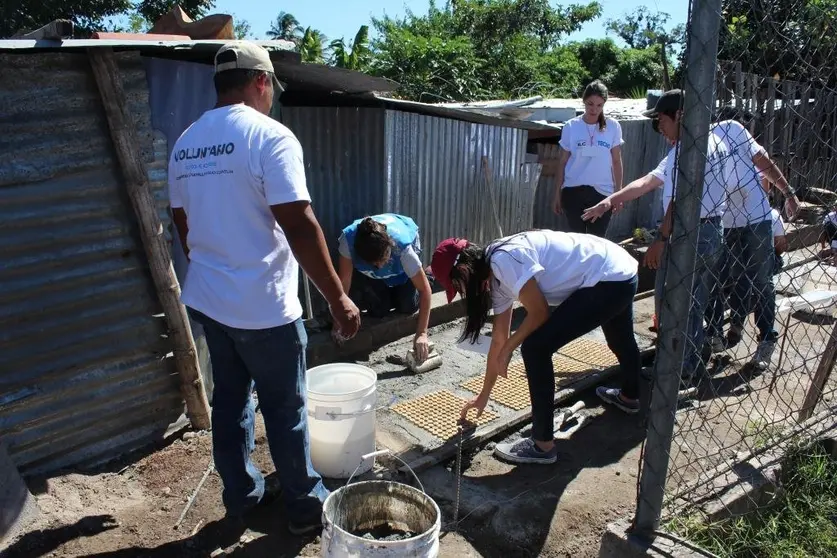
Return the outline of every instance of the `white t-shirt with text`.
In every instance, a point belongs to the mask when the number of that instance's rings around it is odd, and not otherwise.
[[[172,208],[183,208],[187,216],[189,230],[187,240],[190,262],[182,294],[184,304],[227,326],[243,329],[265,329],[290,323],[301,317],[302,309],[298,296],[299,270],[284,233],[271,213],[271,206],[300,201],[310,201],[304,172],[302,148],[293,133],[280,123],[243,104],[236,104],[207,111],[183,133],[174,146],[169,165],[170,200]]]
[[[728,195],[728,185],[733,172],[728,147],[716,133],[709,133],[700,218],[722,217],[726,208]],[[663,212],[665,213],[674,195],[674,167],[677,145],[671,147],[666,156],[650,174],[663,181],[663,193],[662,198]]]
[[[765,150],[743,125],[733,120],[727,120],[715,124],[713,129],[728,146],[733,165],[731,180],[729,187],[729,202],[723,217],[724,228],[738,228],[763,222],[770,218],[770,208],[767,196],[761,185],[761,178],[752,158]]]
[[[599,124],[587,124],[580,115],[566,122],[561,132],[560,147],[570,153],[564,172],[563,188],[582,186],[592,186],[599,193],[605,196],[612,194],[614,190],[612,163],[612,149],[620,146],[624,143],[620,123],[610,118],[606,118],[605,130],[599,130]]]
[[[638,262],[625,250],[613,242],[593,235],[570,233],[548,230],[537,230],[518,234],[495,241],[486,249],[490,254],[489,260],[494,279],[491,286],[492,305],[496,315],[509,309],[525,284],[534,277],[539,287],[550,306],[558,306],[577,290],[594,286],[600,282],[629,280],[637,274]]]

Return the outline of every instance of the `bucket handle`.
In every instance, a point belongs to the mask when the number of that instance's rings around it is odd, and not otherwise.
[[[389,455],[404,465],[410,472],[423,493],[427,496],[427,493],[416,472],[410,467],[411,466],[398,456],[392,453],[391,449],[382,449],[361,456],[361,461],[350,476],[345,486],[349,485],[357,472],[366,460],[372,458],[384,455]]]
[[[348,486],[364,462],[368,459],[384,455],[389,455],[396,459],[406,467],[410,472],[419,486],[422,493],[429,497],[424,487],[419,478],[411,466],[398,456],[392,453],[390,449],[382,449],[361,456],[361,461],[349,477],[344,487]],[[334,537],[332,532],[334,527],[333,523],[326,520],[325,511],[323,513],[323,523],[326,529],[329,533],[329,551],[334,541]],[[340,498],[335,506],[338,509],[340,509],[344,493],[340,492]]]
[[[369,405],[360,410],[347,413],[334,412],[335,407],[327,407],[315,406],[313,410],[308,409],[308,416],[316,418],[318,420],[330,420],[335,421],[359,416],[387,408],[397,401],[397,397],[393,396],[389,402],[385,405],[377,406]]]

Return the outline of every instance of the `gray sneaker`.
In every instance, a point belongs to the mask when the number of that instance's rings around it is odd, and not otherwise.
[[[752,361],[753,365],[759,370],[765,370],[769,367],[773,353],[775,349],[775,342],[768,340],[760,342]]]
[[[639,411],[639,401],[626,401],[621,396],[621,390],[617,388],[608,388],[604,386],[596,387],[596,394],[604,402],[614,406],[628,414],[637,414]]]
[[[531,438],[524,438],[514,442],[497,444],[494,451],[495,455],[501,459],[512,463],[527,464],[552,464],[556,462],[558,451],[556,445],[549,451],[544,451],[540,450]]]

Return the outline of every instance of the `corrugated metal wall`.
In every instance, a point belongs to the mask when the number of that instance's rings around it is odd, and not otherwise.
[[[388,110],[386,114],[386,209],[412,217],[421,229],[424,262],[429,263],[434,248],[439,241],[452,236],[463,236],[478,243],[485,243],[500,236],[492,207],[493,195],[503,233],[508,234],[532,227],[520,202],[521,197],[531,198],[531,188],[524,187],[532,177],[532,169],[524,169],[527,135],[525,130],[464,122],[442,118]],[[487,157],[491,181],[486,180],[482,158]]]
[[[375,108],[337,107],[292,107],[282,106],[280,119],[298,138],[303,149],[307,180],[313,207],[333,254],[337,253],[337,239],[342,229],[357,218],[383,212],[385,208],[384,155],[384,110]]]
[[[625,184],[651,171],[665,155],[666,149],[665,141],[661,135],[653,131],[648,120],[628,120],[620,122],[625,143],[623,147],[623,176]],[[534,220],[536,227],[567,230],[565,217],[555,215],[552,210],[552,198],[554,190],[555,166],[558,155],[557,140],[555,144],[539,144],[538,151],[539,159],[544,166],[536,196]],[[613,216],[608,229],[608,238],[620,240],[630,236],[636,227],[654,228],[662,217],[661,200],[662,191],[658,190],[626,205],[621,212]]]
[[[4,79],[0,81],[0,149],[4,156],[0,168],[0,251],[3,263],[0,273],[0,435],[8,444],[11,457],[25,474],[47,473],[63,467],[100,461],[159,438],[184,411],[169,353],[172,347],[164,336],[166,329],[110,141],[108,127],[86,57],[82,54],[2,54],[0,58]],[[138,55],[123,54],[118,56],[128,107],[138,126],[141,152],[148,164],[163,218],[168,219],[164,176],[166,147],[164,138],[152,142],[146,77]]]

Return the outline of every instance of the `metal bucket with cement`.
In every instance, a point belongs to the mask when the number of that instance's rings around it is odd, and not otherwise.
[[[439,555],[439,539],[441,524],[441,515],[438,505],[425,492],[402,483],[375,480],[348,484],[330,494],[324,503],[323,514],[323,531],[321,541],[321,557],[326,558],[400,558],[404,557],[435,558]]]

